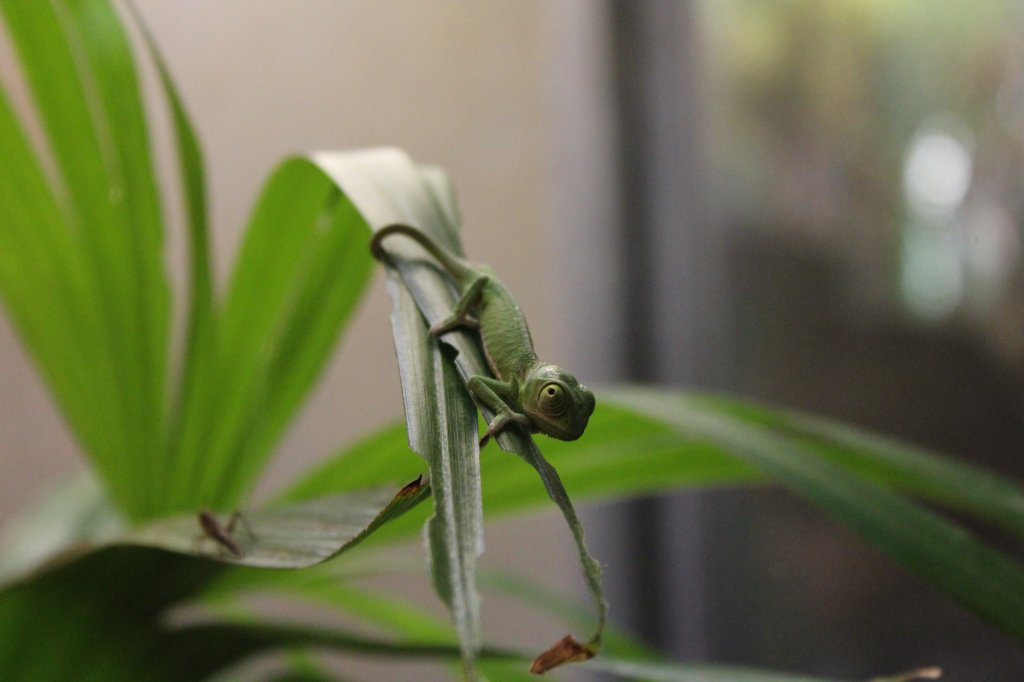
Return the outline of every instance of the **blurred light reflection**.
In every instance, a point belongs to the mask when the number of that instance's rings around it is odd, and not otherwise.
[[[938,229],[932,223],[912,222],[903,231],[903,252],[900,287],[905,303],[912,313],[925,320],[938,321],[953,313],[964,298],[964,278],[961,263],[959,244],[951,224]]]
[[[935,125],[925,125],[913,138],[905,157],[903,169],[904,195],[910,210],[910,218],[902,233],[901,292],[905,303],[912,313],[925,320],[939,321],[955,312],[965,297],[965,252],[960,225],[955,216],[963,204],[971,184],[973,160],[971,152],[963,138]]]
[[[933,129],[920,132],[912,142],[904,164],[904,189],[907,200],[920,213],[949,213],[955,211],[962,203],[970,184],[972,172],[972,156],[966,145],[953,135],[943,131]]]

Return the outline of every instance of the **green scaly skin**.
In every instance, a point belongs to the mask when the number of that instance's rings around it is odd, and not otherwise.
[[[481,441],[481,446],[511,423],[518,423],[532,433],[540,432],[561,440],[575,440],[583,434],[595,405],[594,394],[565,369],[538,360],[526,321],[515,299],[489,268],[465,260],[447,250],[421,231],[408,225],[394,224],[378,230],[370,241],[371,252],[381,261],[386,257],[381,242],[390,235],[401,234],[414,240],[436,259],[457,285],[461,293],[450,316],[431,326],[430,333],[435,337],[463,326],[478,329],[487,361],[496,378],[477,375],[469,378],[467,387],[477,402],[495,413]]]

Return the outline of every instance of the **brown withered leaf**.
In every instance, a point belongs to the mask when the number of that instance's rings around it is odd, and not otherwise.
[[[413,496],[420,492],[427,484],[424,475],[420,474],[417,478],[412,481],[399,490],[395,496],[396,500],[398,498]]]
[[[567,635],[551,647],[536,657],[528,671],[533,674],[542,674],[564,663],[585,661],[594,657],[595,653],[593,649],[586,645],[581,644],[571,635]]]
[[[894,675],[874,678],[869,682],[911,682],[915,680],[930,680],[939,679],[942,675],[942,670],[938,667],[926,667]]]

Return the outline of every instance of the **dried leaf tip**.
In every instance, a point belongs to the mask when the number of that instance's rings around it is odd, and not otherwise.
[[[931,666],[910,671],[890,676],[885,676],[874,678],[869,682],[912,682],[915,680],[932,680],[941,678],[942,674],[942,669],[936,666]]]
[[[542,674],[564,663],[585,661],[594,657],[596,652],[588,646],[581,644],[570,635],[566,635],[550,648],[536,657],[528,671],[533,674]]]
[[[410,496],[420,491],[426,484],[425,477],[421,474],[415,479],[401,488],[395,496],[397,498]]]

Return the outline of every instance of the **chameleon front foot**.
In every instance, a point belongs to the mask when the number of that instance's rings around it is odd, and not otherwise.
[[[510,423],[516,423],[531,431],[533,430],[533,422],[524,414],[508,411],[499,412],[489,424],[487,429],[479,442],[479,447],[483,448],[492,437],[496,436],[507,427]]]

